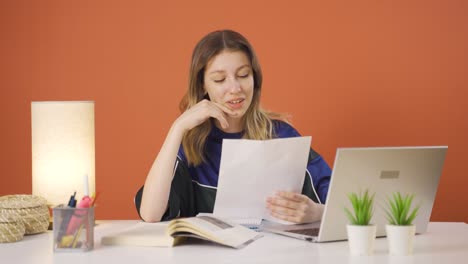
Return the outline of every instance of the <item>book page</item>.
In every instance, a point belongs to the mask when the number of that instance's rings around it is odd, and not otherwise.
[[[267,140],[224,139],[223,143],[216,199],[213,214],[218,217],[238,220],[243,219],[264,219],[285,224],[292,224],[292,223],[271,217],[266,206],[266,199],[277,191],[289,191],[301,193],[306,173],[306,168],[310,149],[311,137],[296,137]]]
[[[251,243],[262,236],[262,235],[254,231],[240,225],[235,225],[217,218],[210,216],[196,216],[198,217],[183,218],[172,220],[168,229],[170,234],[176,237],[179,236],[185,237],[190,236],[212,241],[221,244],[236,248],[241,248]]]
[[[237,224],[247,226],[258,226],[262,224],[262,220],[264,219],[258,218],[231,218],[227,219],[217,216],[217,217],[234,224]],[[197,216],[214,216],[213,213],[198,213]]]

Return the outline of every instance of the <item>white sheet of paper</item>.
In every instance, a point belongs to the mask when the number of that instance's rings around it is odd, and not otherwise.
[[[245,219],[253,220],[262,219],[286,224],[290,223],[272,217],[266,207],[266,199],[281,190],[301,193],[305,177],[311,141],[311,136],[305,137],[282,138],[267,140],[229,139],[224,139],[222,149],[216,199],[213,214],[223,218],[236,220]]]

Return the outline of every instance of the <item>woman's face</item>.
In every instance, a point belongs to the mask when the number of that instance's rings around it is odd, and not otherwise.
[[[222,51],[222,52],[210,60],[207,65],[204,75],[204,86],[205,92],[207,92],[211,101],[221,104],[231,109],[236,112],[236,116],[228,116],[228,121],[242,118],[248,109],[252,101],[254,81],[252,68],[249,60],[246,54],[241,51]]]

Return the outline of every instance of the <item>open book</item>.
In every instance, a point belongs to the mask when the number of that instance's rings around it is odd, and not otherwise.
[[[232,224],[211,216],[197,216],[195,217],[175,219],[169,222],[151,223],[140,222],[129,228],[120,232],[102,237],[101,244],[106,245],[150,246],[169,247],[176,245],[183,240],[180,238],[193,237],[214,242],[223,245],[235,248],[241,248],[249,244],[260,237],[260,234],[243,226]]]

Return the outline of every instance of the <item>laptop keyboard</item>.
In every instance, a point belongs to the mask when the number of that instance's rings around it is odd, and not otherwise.
[[[319,230],[319,228],[308,228],[306,229],[302,229],[290,230],[286,230],[286,232],[289,232],[299,234],[310,236],[318,236]]]

